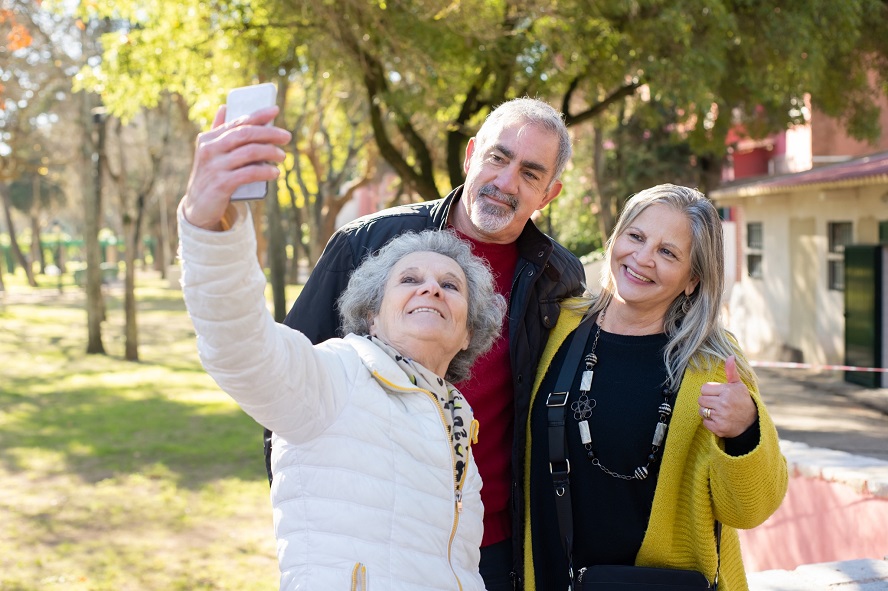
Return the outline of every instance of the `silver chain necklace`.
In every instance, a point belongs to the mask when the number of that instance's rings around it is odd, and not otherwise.
[[[607,307],[601,313],[596,323],[597,327],[596,332],[590,352],[584,357],[585,369],[581,376],[579,391],[580,395],[576,401],[571,404],[571,408],[574,412],[573,416],[577,422],[581,440],[587,452],[588,459],[605,473],[614,478],[625,480],[643,480],[648,477],[651,466],[657,462],[662,452],[662,444],[665,439],[672,408],[669,402],[674,392],[665,387],[662,392],[664,400],[659,407],[659,418],[653,435],[651,451],[647,458],[647,464],[636,467],[631,475],[622,474],[612,470],[601,463],[594,449],[594,444],[588,420],[597,404],[596,400],[588,396],[591,386],[594,373],[593,369],[597,363],[598,359],[595,353]]]

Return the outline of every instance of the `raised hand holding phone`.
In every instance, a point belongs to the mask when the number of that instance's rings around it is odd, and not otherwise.
[[[233,89],[229,92],[227,97],[225,122],[229,123],[239,118],[253,113],[261,109],[275,105],[276,97],[276,86],[270,82],[256,85],[241,87]],[[242,185],[235,190],[231,197],[232,201],[241,200],[263,199],[266,195],[268,188],[268,182],[259,181]]]
[[[226,107],[219,107],[210,130],[200,133],[197,138],[193,164],[182,206],[184,217],[190,224],[209,230],[224,230],[221,221],[232,204],[232,196],[240,186],[257,182],[262,186],[263,196],[266,189],[266,182],[279,176],[278,164],[284,161],[286,154],[281,148],[293,138],[289,131],[272,125],[273,118],[278,114],[278,107],[274,105],[253,112],[240,121],[236,118],[230,123],[225,123]]]

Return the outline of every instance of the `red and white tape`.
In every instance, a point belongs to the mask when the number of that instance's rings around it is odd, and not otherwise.
[[[826,370],[839,370],[878,373],[883,373],[888,372],[888,368],[861,367],[857,366],[839,365],[823,365],[789,362],[761,361],[750,361],[750,365],[754,367],[786,368],[801,369]]]

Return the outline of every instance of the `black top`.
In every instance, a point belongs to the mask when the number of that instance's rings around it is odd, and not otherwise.
[[[636,467],[645,465],[651,450],[651,442],[658,419],[666,373],[663,361],[663,348],[667,342],[666,334],[634,337],[614,334],[602,331],[595,352],[598,358],[589,396],[596,403],[588,421],[596,455],[606,468],[624,475],[632,475]],[[643,538],[652,505],[659,462],[652,467],[646,480],[625,480],[612,477],[592,464],[580,439],[578,423],[570,406],[579,396],[579,383],[585,364],[579,363],[568,400],[566,436],[571,468],[570,478],[574,520],[574,567],[596,564],[633,564]],[[567,561],[559,537],[552,480],[548,466],[548,451],[546,397],[553,388],[567,351],[568,340],[559,350],[541,384],[531,415],[532,445],[531,454],[530,507],[533,523],[538,525],[533,532],[534,562],[538,588],[567,588]],[[593,326],[584,354],[589,352],[596,330]],[[564,577],[564,582],[556,582],[554,576]]]
[[[598,358],[589,395],[595,402],[589,422],[595,455],[603,466],[616,473],[631,477],[636,468],[647,464],[667,376],[663,356],[667,335],[625,336],[602,331],[595,352]],[[567,404],[567,448],[571,466],[570,479],[574,521],[574,568],[598,564],[634,564],[648,525],[663,449],[644,480],[615,478],[594,465],[580,439],[578,423],[570,406],[579,396],[579,383],[585,364],[578,363]],[[549,470],[546,397],[553,389],[569,345],[568,338],[556,354],[536,396],[530,417],[532,437],[530,478],[530,509],[534,526],[532,536],[537,589],[567,588],[567,560],[560,542],[552,478]],[[727,452],[739,456],[752,450],[758,442],[758,421],[748,431],[728,443]],[[589,353],[596,332],[593,326],[583,354]],[[675,395],[668,402],[675,408]]]

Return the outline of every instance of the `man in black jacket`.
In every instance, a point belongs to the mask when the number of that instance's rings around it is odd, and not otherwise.
[[[483,480],[482,497],[485,508],[480,570],[489,591],[518,588],[521,559],[523,488],[517,480],[523,469],[528,404],[539,358],[551,330],[558,318],[560,300],[583,292],[584,270],[575,256],[539,231],[529,217],[557,197],[562,187],[560,176],[571,155],[570,139],[560,114],[545,103],[528,98],[506,102],[490,114],[475,137],[467,145],[465,162],[466,182],[443,199],[393,208],[356,220],[335,232],[284,323],[299,330],[315,343],[340,335],[336,303],[352,272],[362,260],[401,232],[451,228],[472,244],[474,252],[489,262],[497,279],[497,288],[510,304],[500,341],[473,366],[472,378],[457,385],[471,405],[480,424],[480,437],[472,451]],[[266,433],[266,460],[271,480],[269,439]]]

